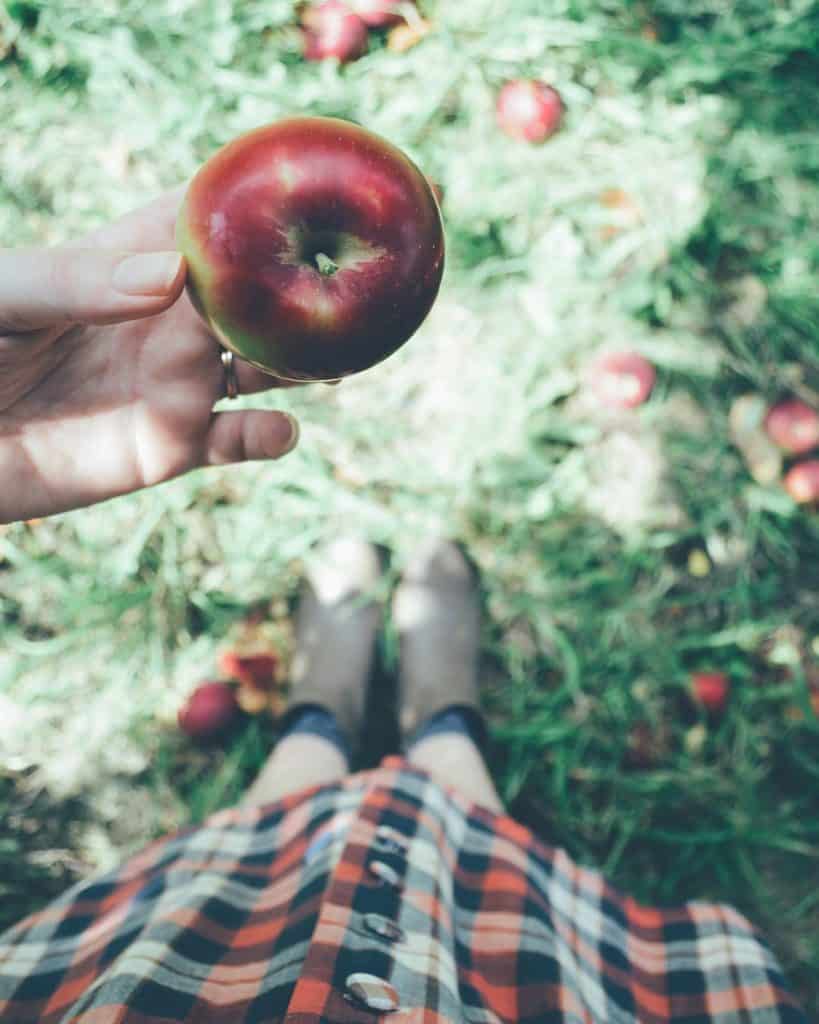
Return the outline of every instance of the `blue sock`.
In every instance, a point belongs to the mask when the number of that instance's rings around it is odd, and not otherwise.
[[[349,739],[340,727],[334,714],[321,705],[305,705],[294,710],[293,718],[289,721],[285,720],[285,727],[278,740],[295,735],[311,735],[320,737],[333,745],[350,765],[352,753]]]
[[[416,730],[406,745],[407,751],[424,740],[433,736],[449,733],[459,734],[472,741],[479,751],[483,751],[487,738],[487,730],[482,716],[477,710],[468,706],[454,705],[443,709],[430,717]]]

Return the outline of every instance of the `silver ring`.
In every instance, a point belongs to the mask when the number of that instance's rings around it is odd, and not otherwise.
[[[224,370],[225,391],[227,399],[234,399],[238,397],[239,393],[239,385],[233,352],[224,348],[221,354],[221,360]]]

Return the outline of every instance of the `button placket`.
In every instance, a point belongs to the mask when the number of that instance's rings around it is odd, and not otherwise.
[[[345,982],[346,994],[351,1001],[369,1010],[379,1013],[391,1013],[400,1010],[400,1002],[397,991],[390,983],[374,975],[361,972],[349,975]]]
[[[373,842],[374,847],[381,852],[399,855],[405,855],[409,851],[410,843],[407,837],[395,829],[389,826],[384,825],[377,827]]]
[[[369,934],[375,936],[385,942],[392,944],[402,943],[407,939],[404,931],[398,924],[386,917],[373,913],[367,913],[362,920],[363,929]]]
[[[415,1013],[416,1009],[401,1005],[397,989],[384,979],[392,976],[391,946],[408,940],[408,936],[393,918],[398,916],[398,904],[406,884],[412,840],[400,831],[387,825],[379,825],[383,787],[375,786],[366,791],[350,828],[338,863],[329,881],[302,974],[290,1000],[288,1015],[311,1011],[317,1000],[314,982],[318,979],[330,984],[331,990],[326,997],[326,1012],[335,1014],[334,1019],[345,1019],[338,1002],[377,1015]],[[345,913],[350,944],[346,947],[337,945],[340,956],[345,956],[344,983],[332,987],[325,958],[316,951],[338,943],[338,923]],[[357,896],[360,911],[350,916],[349,888],[352,883],[361,888]],[[454,1007],[442,1020],[453,1021],[460,1018]],[[353,932],[369,940],[366,946],[352,939]],[[364,923],[369,914],[370,928]],[[369,973],[374,969],[383,976]],[[338,877],[343,869],[345,878]],[[365,849],[369,855],[360,856]]]
[[[397,842],[391,838],[376,836],[373,842],[374,849],[380,853],[396,856],[403,855],[405,851]]]
[[[399,872],[394,868],[385,862],[380,860],[373,860],[368,863],[367,868],[370,875],[376,879],[380,885],[387,885],[395,889],[401,888],[401,878]]]
[[[401,833],[389,826],[382,825],[377,828],[371,844],[375,854],[379,854],[392,857],[400,862],[399,867],[394,867],[378,856],[373,857],[367,865],[368,872],[382,883],[397,889],[402,887],[401,870],[406,868],[406,855],[409,848],[409,842]]]

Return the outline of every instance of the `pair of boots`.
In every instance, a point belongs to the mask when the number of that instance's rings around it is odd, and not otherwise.
[[[310,564],[296,619],[296,653],[293,661],[290,717],[306,706],[318,705],[330,711],[355,750],[365,722],[367,689],[386,602],[386,581],[382,557],[374,544],[343,538],[320,549]],[[400,642],[399,697],[399,726],[405,747],[418,727],[446,708],[459,707],[478,715],[478,668],[480,613],[477,576],[458,547],[450,541],[436,540],[426,543],[410,560],[392,597],[392,614]]]

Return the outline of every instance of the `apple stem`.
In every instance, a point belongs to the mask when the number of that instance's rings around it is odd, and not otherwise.
[[[330,257],[320,251],[314,258],[317,267],[322,276],[331,276],[337,272],[339,267]]]

